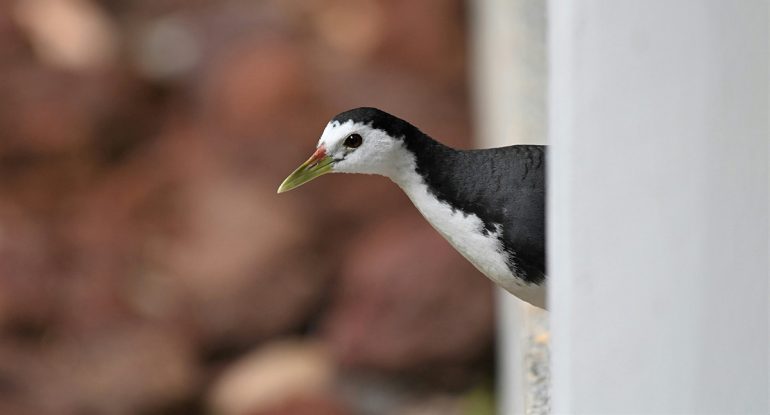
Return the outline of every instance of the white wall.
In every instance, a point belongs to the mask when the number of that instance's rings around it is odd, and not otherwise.
[[[768,301],[768,35],[768,2],[763,0],[595,1],[552,1],[549,5],[551,84],[549,224],[553,373],[553,401],[555,413],[596,414],[640,413],[737,414],[768,414]]]

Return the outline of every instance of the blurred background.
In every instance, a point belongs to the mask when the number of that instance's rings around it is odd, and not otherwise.
[[[337,113],[356,106],[376,106],[409,120],[439,140],[457,147],[471,147],[466,5],[461,0],[133,0],[8,0],[0,3],[0,415],[83,414],[482,414],[491,412],[495,325],[491,284],[434,232],[396,187],[385,178],[333,174],[280,197],[275,192],[282,179],[310,155],[326,122]]]

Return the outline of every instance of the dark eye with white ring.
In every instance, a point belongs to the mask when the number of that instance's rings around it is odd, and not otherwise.
[[[358,148],[362,143],[362,139],[361,135],[357,134],[352,134],[348,136],[344,140],[343,144],[344,146],[352,149]]]

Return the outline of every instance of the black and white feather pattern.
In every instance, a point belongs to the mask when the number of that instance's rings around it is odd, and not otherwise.
[[[399,156],[399,171],[385,173],[402,188],[429,222],[459,251],[487,276],[519,297],[540,307],[544,306],[546,272],[545,197],[546,147],[537,145],[521,145],[479,150],[459,150],[443,145],[407,122],[375,108],[358,108],[340,114],[333,119],[329,126],[351,129],[370,128],[400,142],[403,154]]]

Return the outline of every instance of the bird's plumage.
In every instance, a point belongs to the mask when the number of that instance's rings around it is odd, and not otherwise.
[[[332,120],[341,123],[348,121],[369,125],[373,128],[385,131],[390,136],[403,139],[407,149],[415,155],[417,173],[424,178],[429,189],[435,196],[463,213],[474,214],[482,220],[485,232],[494,232],[497,224],[502,227],[501,238],[504,248],[509,256],[509,268],[527,282],[537,284],[543,283],[546,272],[545,249],[545,168],[546,147],[541,145],[516,145],[498,148],[475,150],[456,150],[440,143],[407,122],[375,108],[357,108],[338,115]]]
[[[407,122],[375,108],[358,108],[338,114],[327,126],[317,147],[330,153],[332,171],[382,174],[389,177],[400,186],[430,223],[462,254],[488,277],[519,297],[537,306],[544,307],[546,278],[545,227],[545,191],[546,147],[537,145],[521,145],[479,150],[456,150],[440,143]],[[363,135],[362,149],[346,148],[340,143],[351,134]]]
[[[507,263],[511,271],[528,283],[540,284],[544,280],[546,271],[545,254],[545,225],[544,220],[545,198],[545,146],[523,145],[483,150],[471,150],[467,151],[447,149],[432,157],[418,150],[417,163],[418,172],[426,181],[430,190],[439,199],[444,201],[461,212],[478,216],[484,224],[483,232],[492,233],[500,226],[499,237],[508,256]]]

